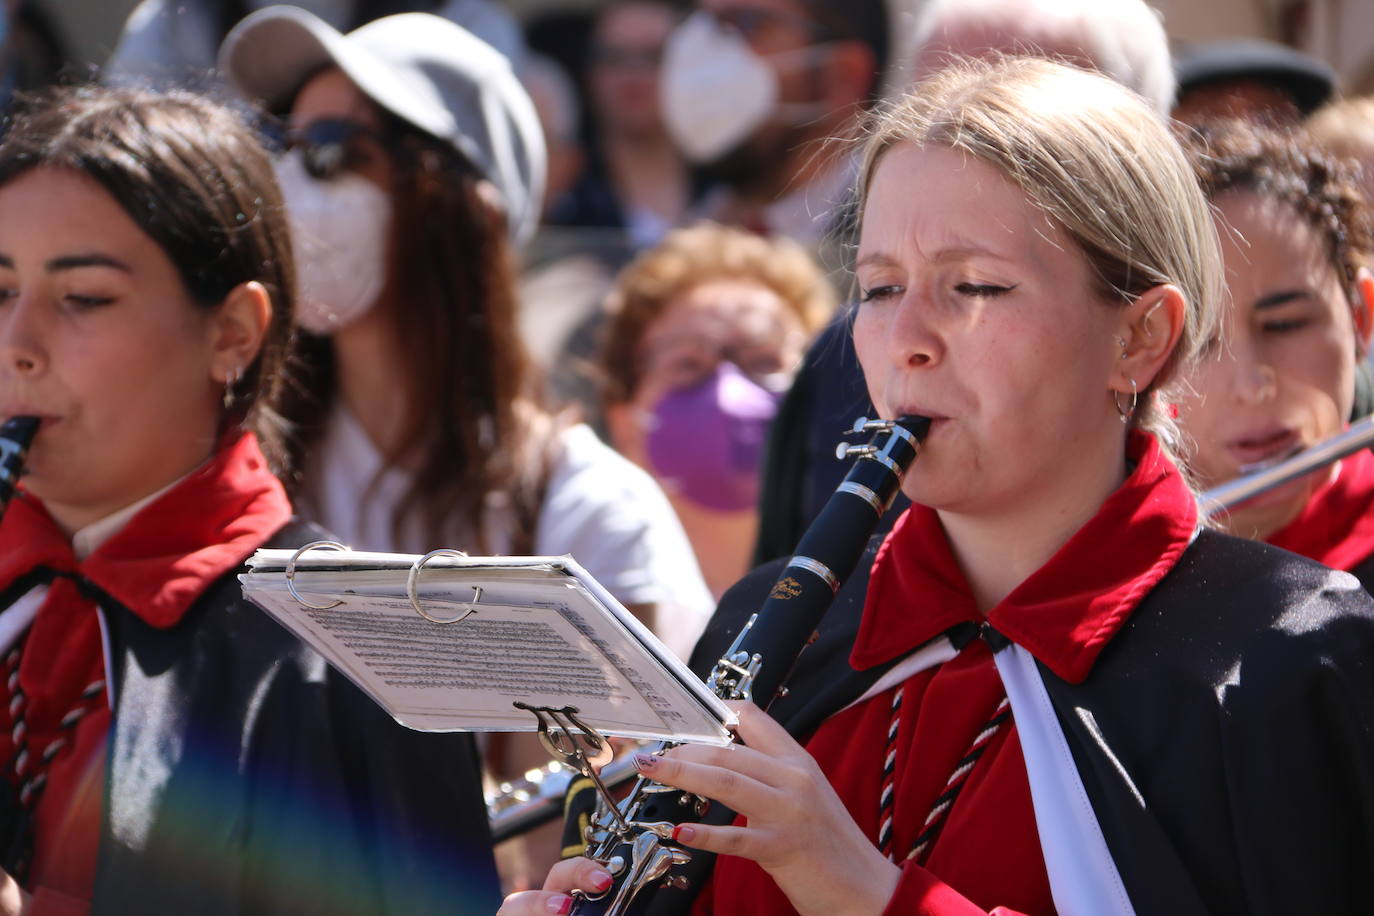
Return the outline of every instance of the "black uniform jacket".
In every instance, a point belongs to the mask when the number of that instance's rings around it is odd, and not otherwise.
[[[218,580],[175,627],[157,630],[108,599],[100,601],[108,632],[108,666],[114,693],[105,807],[93,912],[143,914],[449,914],[490,916],[500,902],[480,784],[479,761],[470,735],[421,734],[401,727],[358,689],[243,596],[235,573]],[[320,536],[318,530],[294,523],[275,536],[271,546],[297,546]]]
[[[1173,569],[1138,607],[1081,684],[1070,684],[1037,665],[1134,910],[1142,914],[1270,914],[1367,912],[1374,908],[1374,604],[1353,577],[1266,545],[1203,530]],[[771,713],[803,742],[821,721],[857,698],[890,666],[856,672],[847,663],[860,618],[875,539],[858,573],[844,586]],[[761,605],[785,561],[776,561],[753,572],[728,592],[692,656],[693,669],[705,673],[729,645],[742,622]],[[956,645],[972,633],[950,633]],[[969,852],[996,856],[995,848]]]

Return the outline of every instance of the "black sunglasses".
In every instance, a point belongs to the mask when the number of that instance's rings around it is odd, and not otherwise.
[[[282,138],[282,149],[300,151],[305,168],[311,176],[319,180],[330,180],[357,163],[361,157],[358,151],[358,140],[369,139],[388,149],[392,146],[383,134],[367,126],[345,119],[319,119],[301,128],[287,129]]]

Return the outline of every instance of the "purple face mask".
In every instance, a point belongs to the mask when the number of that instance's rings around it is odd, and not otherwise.
[[[710,509],[729,511],[752,507],[757,500],[761,459],[769,426],[777,412],[780,396],[759,386],[731,362],[723,361],[712,375],[694,387],[669,392],[655,405],[648,435],[648,459],[653,472],[667,487],[689,500]]]

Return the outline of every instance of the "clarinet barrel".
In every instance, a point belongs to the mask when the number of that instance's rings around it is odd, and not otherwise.
[[[850,432],[875,434],[869,443],[858,446],[840,445],[836,455],[859,459],[807,531],[761,608],[750,618],[708,678],[708,687],[723,700],[752,700],[766,709],[777,695],[843,583],[854,570],[874,530],[899,489],[902,476],[916,456],[931,421],[913,416],[891,421],[858,420]],[[673,827],[687,822],[728,823],[734,814],[724,807],[641,777],[620,805],[618,818],[602,804],[584,832],[589,857],[602,863],[615,877],[611,888],[599,894],[576,893],[572,913],[582,916],[643,916],[678,909],[655,902],[659,888],[678,895],[685,907],[692,881],[683,872],[694,854],[671,841]]]

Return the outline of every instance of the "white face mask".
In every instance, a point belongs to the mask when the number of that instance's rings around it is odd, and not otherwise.
[[[376,302],[385,282],[392,209],[388,195],[365,177],[345,172],[325,182],[309,175],[299,152],[292,151],[276,162],[276,173],[286,205],[296,263],[299,290],[295,317],[297,324],[309,332],[322,335],[333,333],[362,316]]]
[[[671,34],[665,49],[660,81],[663,114],[668,134],[692,163],[709,163],[735,148],[763,125],[776,118],[798,123],[824,113],[823,104],[781,104],[778,76],[768,60],[756,53],[736,28],[723,24],[708,12],[698,11],[690,16]],[[779,64],[782,58],[796,58],[796,63],[810,59],[813,47],[772,57],[773,64]]]

